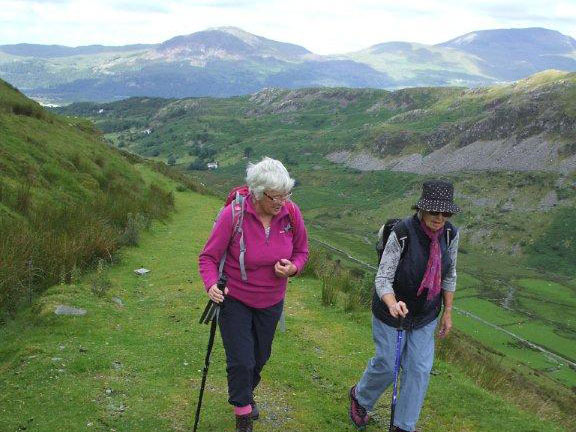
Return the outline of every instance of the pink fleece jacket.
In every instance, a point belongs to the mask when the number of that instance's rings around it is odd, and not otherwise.
[[[227,248],[228,251],[224,267],[224,272],[228,279],[229,296],[255,308],[266,308],[279,302],[285,297],[287,278],[280,278],[275,275],[274,266],[280,259],[289,259],[297,268],[299,273],[303,268],[308,258],[307,233],[300,210],[295,204],[294,224],[296,228],[291,228],[290,216],[286,205],[272,219],[268,238],[253,206],[251,195],[246,198],[244,219],[242,225],[246,247],[245,262],[247,281],[242,280],[239,260],[240,244],[240,235],[236,234],[228,247],[233,231],[232,211],[230,205],[224,208],[214,226],[210,236],[199,258],[199,268],[206,290],[216,283],[219,277],[218,268],[222,256]]]

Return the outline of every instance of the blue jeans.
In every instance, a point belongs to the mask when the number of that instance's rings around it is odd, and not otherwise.
[[[401,349],[402,354],[401,361],[400,390],[398,396],[395,414],[394,425],[408,431],[415,431],[416,425],[427,390],[434,357],[434,333],[437,323],[437,319],[422,328],[404,331]],[[356,396],[358,401],[366,410],[371,411],[379,398],[389,385],[393,383],[396,351],[397,329],[389,326],[373,316],[372,324],[376,353],[374,357],[370,359],[362,377],[356,387]]]

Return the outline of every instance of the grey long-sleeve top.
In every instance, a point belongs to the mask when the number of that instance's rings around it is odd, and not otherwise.
[[[402,247],[394,231],[392,231],[389,237],[384,250],[379,266],[375,280],[375,286],[379,298],[386,294],[394,293],[393,286],[396,271],[401,257]],[[452,262],[447,274],[443,276],[442,286],[442,290],[454,292],[456,289],[456,278],[457,280],[456,266],[459,238],[459,230],[451,243],[448,249]]]

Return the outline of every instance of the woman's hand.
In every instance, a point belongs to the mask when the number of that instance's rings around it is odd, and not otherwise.
[[[442,315],[440,324],[440,328],[438,334],[439,337],[442,338],[446,337],[450,332],[452,328],[452,323],[451,310],[447,310],[445,309]]]
[[[287,278],[296,274],[297,268],[290,260],[286,259],[282,259],[276,263],[274,267],[275,273],[277,277],[282,278]]]
[[[209,288],[208,293],[209,298],[214,302],[218,304],[224,301],[224,295],[227,295],[229,291],[227,287],[225,287],[224,292],[224,293],[217,287],[216,283]]]
[[[389,305],[389,311],[391,315],[395,318],[402,317],[404,318],[408,314],[408,310],[406,305],[403,301],[399,301]]]

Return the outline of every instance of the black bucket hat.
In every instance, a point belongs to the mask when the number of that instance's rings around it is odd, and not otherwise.
[[[419,201],[412,208],[430,211],[452,213],[457,213],[462,210],[453,202],[453,197],[454,189],[452,183],[446,181],[436,180],[431,180],[423,183],[422,194]]]

